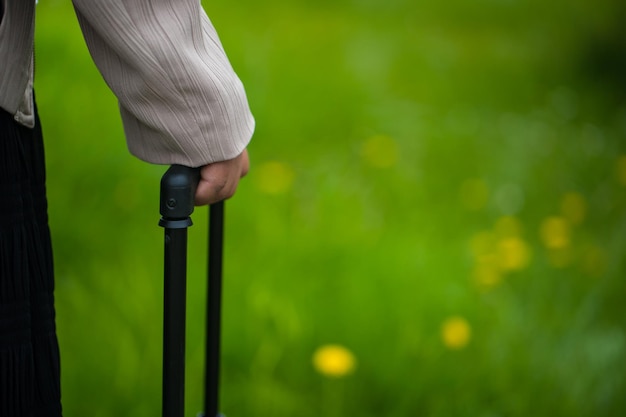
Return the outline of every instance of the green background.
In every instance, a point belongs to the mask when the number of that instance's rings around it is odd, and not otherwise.
[[[227,203],[221,408],[228,416],[376,416],[621,416],[626,414],[625,256],[626,234],[626,7],[622,0],[493,0],[433,2],[394,0],[228,2],[204,2],[233,64],[245,84],[258,127],[249,149],[253,167],[234,198]],[[160,414],[162,289],[162,230],[158,226],[158,182],[165,168],[142,163],[127,153],[116,103],[90,59],[68,0],[42,0],[38,6],[36,90],[47,146],[49,210],[55,250],[57,322],[62,352],[63,402],[66,416],[154,416]],[[201,410],[206,209],[197,209],[190,235],[187,416]],[[327,344],[341,344],[357,358],[354,372],[338,379],[323,375],[311,364],[315,350]],[[452,347],[442,335],[450,317],[461,317],[469,330],[469,338]],[[574,218],[563,201],[573,194],[577,199]],[[502,218],[519,225],[515,232],[502,230]],[[476,272],[481,264],[494,274],[490,281]],[[546,240],[555,235],[563,241],[552,248]],[[566,229],[547,227],[554,218]]]

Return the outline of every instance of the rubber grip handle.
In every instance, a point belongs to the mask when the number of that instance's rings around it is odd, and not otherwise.
[[[160,213],[162,217],[161,222],[176,221],[184,220],[188,219],[194,210],[194,199],[200,176],[200,168],[192,168],[180,165],[172,165],[161,178]],[[160,224],[166,228],[167,225]]]

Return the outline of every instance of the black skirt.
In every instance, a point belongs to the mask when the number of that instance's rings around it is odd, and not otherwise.
[[[47,214],[44,155],[41,129],[38,116],[34,130],[17,124],[11,115],[0,108],[0,417],[61,417],[59,352],[55,327],[54,282],[51,245]]]

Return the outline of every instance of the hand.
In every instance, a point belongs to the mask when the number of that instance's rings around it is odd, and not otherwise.
[[[240,178],[244,177],[249,171],[249,159],[247,150],[244,150],[240,155],[233,159],[214,163],[201,167],[200,177],[195,196],[195,205],[198,206],[212,204],[216,202],[230,198],[235,194]]]

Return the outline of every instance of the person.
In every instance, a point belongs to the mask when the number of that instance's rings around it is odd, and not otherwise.
[[[250,169],[247,147],[254,130],[254,122],[242,84],[229,62],[216,32],[198,0],[73,0],[74,9],[85,40],[93,60],[118,101],[128,148],[137,157],[152,164],[180,164],[201,168],[201,178],[196,195],[196,205],[208,204],[233,196],[240,178]],[[0,0],[0,256],[0,417],[61,417],[59,352],[55,326],[53,264],[47,213],[44,156],[41,126],[33,91],[33,64],[35,0]]]

